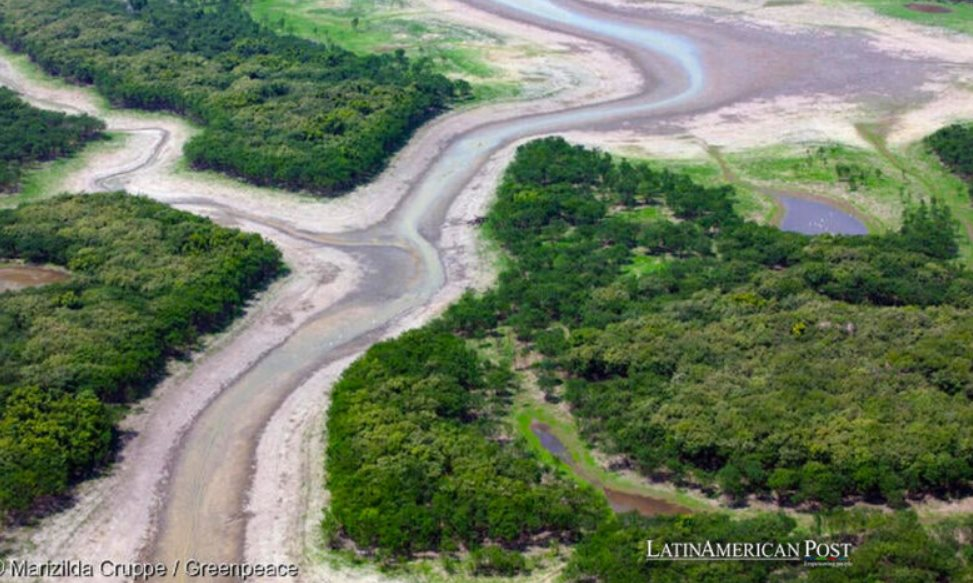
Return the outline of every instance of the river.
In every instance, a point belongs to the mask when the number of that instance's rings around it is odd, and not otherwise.
[[[360,351],[380,337],[388,324],[407,312],[428,302],[446,281],[437,241],[449,206],[493,154],[518,140],[572,129],[595,127],[690,108],[694,100],[706,93],[707,77],[700,53],[692,40],[604,11],[569,3],[544,0],[499,0],[493,8],[511,18],[528,21],[613,46],[636,62],[648,81],[635,97],[482,125],[453,140],[414,184],[402,202],[383,222],[365,230],[325,239],[357,255],[371,273],[381,274],[381,285],[367,285],[305,326],[231,384],[202,413],[184,438],[170,471],[167,499],[151,555],[157,560],[170,562],[192,556],[207,560],[240,560],[243,550],[245,526],[245,495],[259,433],[290,392],[316,371],[342,357]]]

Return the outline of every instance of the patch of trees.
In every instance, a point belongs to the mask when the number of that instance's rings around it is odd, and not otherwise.
[[[375,175],[415,128],[445,108],[452,101],[469,95],[469,85],[432,72],[428,60],[408,60],[402,53],[360,56],[335,46],[326,46],[289,36],[281,36],[255,23],[236,1],[228,0],[144,0],[133,4],[111,0],[0,0],[0,40],[27,54],[48,72],[81,83],[91,83],[115,105],[151,110],[168,110],[183,114],[205,125],[205,130],[187,144],[185,153],[195,168],[219,170],[254,183],[335,195]]]
[[[86,115],[74,116],[37,109],[20,100],[12,90],[0,87],[0,126],[3,130],[0,134],[0,193],[17,189],[23,171],[33,163],[53,160],[71,155],[79,150],[84,144],[101,136],[104,125],[101,121]]]
[[[0,294],[0,453],[0,515],[22,511],[43,498],[61,494],[70,483],[89,475],[109,459],[114,441],[113,424],[123,405],[145,395],[163,373],[167,359],[187,353],[204,333],[216,331],[237,315],[248,298],[282,271],[280,252],[259,237],[217,226],[210,221],[143,198],[116,193],[80,196],[65,196],[0,212],[0,258],[61,265],[71,270],[71,278],[64,283]]]
[[[908,495],[967,492],[973,476],[973,312],[973,275],[956,263],[956,225],[946,206],[936,201],[917,205],[905,214],[901,233],[860,237],[809,237],[743,221],[733,210],[731,187],[705,188],[683,176],[627,163],[616,164],[607,156],[550,137],[521,147],[503,182],[487,221],[511,259],[496,288],[477,297],[467,295],[445,317],[452,330],[466,336],[492,334],[504,325],[547,358],[537,366],[550,400],[568,399],[587,436],[609,452],[627,455],[642,473],[713,486],[736,500],[754,494],[788,503],[838,505],[850,495],[897,505]],[[665,267],[648,277],[626,276],[624,267],[642,254],[662,258]],[[663,205],[676,220],[635,221],[626,206]]]
[[[332,503],[324,526],[335,547],[349,539],[362,548],[376,550],[380,558],[406,557],[422,551],[451,551],[475,549],[476,572],[510,574],[525,570],[523,558],[500,547],[521,548],[542,538],[575,541],[599,523],[608,510],[592,490],[545,469],[521,444],[505,442],[495,422],[500,408],[509,399],[512,373],[484,361],[458,337],[433,325],[374,346],[348,369],[334,388],[328,423],[327,474]]]
[[[973,561],[966,543],[973,534],[973,522],[968,518],[950,519],[934,525],[922,525],[913,512],[902,511],[891,514],[866,511],[839,511],[828,515],[821,521],[824,528],[814,533],[801,532],[790,517],[782,515],[763,514],[753,518],[735,520],[725,515],[699,515],[688,517],[660,517],[649,519],[629,515],[610,521],[578,546],[572,556],[566,575],[566,580],[604,583],[710,581],[732,583],[803,580],[826,583],[869,581],[904,583],[919,581],[964,581],[973,576]],[[799,543],[808,540],[851,544],[850,566],[843,568],[805,568],[798,562],[691,562],[645,561],[646,542],[653,539],[655,552],[666,542],[756,542]]]
[[[954,124],[939,130],[928,137],[926,141],[942,162],[954,173],[967,182],[971,198],[973,198],[973,125],[966,125]]]
[[[912,513],[827,512],[826,530],[810,535],[785,515],[763,514],[741,520],[714,514],[674,517],[611,516],[591,490],[579,490],[526,454],[519,442],[502,439],[512,372],[470,351],[463,339],[514,330],[526,348],[545,357],[534,365],[550,400],[568,399],[587,436],[608,452],[625,454],[642,473],[704,483],[738,499],[753,493],[789,503],[835,506],[851,495],[898,504],[906,494],[960,492],[969,485],[973,418],[971,274],[955,264],[955,222],[938,201],[909,208],[900,233],[867,237],[804,236],[746,222],[733,212],[733,189],[701,187],[684,176],[623,161],[549,137],[520,147],[486,220],[510,258],[495,290],[462,298],[440,321],[373,348],[350,368],[336,386],[328,426],[328,473],[333,502],[323,527],[336,548],[349,540],[384,557],[469,548],[474,574],[517,574],[526,568],[517,552],[543,532],[564,541],[580,541],[566,573],[570,580],[593,582],[717,580],[731,582],[786,581],[805,577],[823,581],[959,580],[969,576],[971,557],[964,550],[972,525],[964,519],[920,526]],[[787,541],[809,538],[854,543],[853,569],[813,569],[777,563],[646,563],[643,558],[648,540]],[[664,268],[642,277],[627,275],[626,266],[642,255],[660,258]],[[646,205],[660,206],[662,218],[646,220]]]

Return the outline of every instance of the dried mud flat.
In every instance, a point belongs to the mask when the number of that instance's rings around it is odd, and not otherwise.
[[[907,145],[954,121],[973,119],[973,37],[879,15],[861,5],[810,0],[799,3],[772,5],[753,0],[694,0],[690,2],[648,2],[644,0],[599,0],[594,3],[613,7],[634,14],[679,14],[708,18],[715,22],[747,29],[754,39],[774,34],[792,37],[794,43],[816,48],[802,58],[788,57],[794,69],[810,72],[817,78],[812,89],[757,95],[714,111],[688,116],[678,122],[666,138],[633,131],[602,133],[597,139],[607,147],[621,147],[659,157],[702,157],[701,147],[714,146],[728,152],[781,144],[832,141],[859,147],[869,147],[854,126],[862,122],[880,122],[886,129],[889,146]],[[807,44],[805,39],[814,37],[831,41]],[[821,82],[831,76],[832,82]]]
[[[219,336],[189,365],[180,366],[122,425],[134,434],[108,476],[80,485],[72,508],[44,520],[38,528],[15,533],[32,559],[91,558],[125,560],[150,556],[169,493],[168,477],[189,431],[204,410],[241,376],[330,309],[383,283],[353,248],[340,247],[346,236],[380,222],[397,208],[415,182],[448,145],[478,126],[580,105],[617,100],[650,88],[629,53],[526,22],[513,23],[507,10],[480,10],[451,0],[429,0],[447,17],[506,36],[518,36],[544,48],[543,58],[534,57],[528,67],[546,80],[540,99],[453,112],[423,127],[376,181],[339,200],[323,202],[178,169],[181,147],[195,130],[176,118],[103,110],[90,91],[39,81],[0,59],[0,80],[43,107],[88,112],[105,118],[111,130],[127,132],[126,148],[92,155],[83,170],[64,179],[64,190],[91,191],[122,187],[267,237],[281,247],[293,273],[267,291],[229,332]],[[574,135],[588,143],[641,148],[654,154],[692,155],[704,145],[776,143],[783,136],[798,141],[824,135],[855,141],[847,127],[876,111],[896,112],[889,140],[905,139],[945,120],[973,115],[963,85],[973,62],[973,44],[911,28],[874,25],[867,34],[834,31],[823,13],[802,22],[803,5],[779,20],[756,17],[730,1],[705,8],[661,4],[650,11],[627,3],[612,9],[698,41],[710,77],[706,88],[690,106],[648,121],[619,121],[579,128]],[[261,428],[253,456],[241,479],[251,486],[245,495],[243,558],[252,561],[294,561],[303,565],[302,579],[310,581],[381,580],[379,573],[334,569],[315,552],[321,508],[327,503],[323,472],[323,427],[330,385],[360,350],[353,350],[302,378]],[[490,283],[492,261],[484,260],[468,219],[481,216],[516,143],[497,149],[453,202],[436,242],[447,282],[422,306],[397,315],[376,337],[386,337],[427,321],[467,288]],[[865,57],[876,69],[865,76],[854,59]],[[807,65],[799,75],[792,71],[794,61]]]
[[[63,270],[30,265],[6,265],[0,264],[0,293],[7,291],[15,291],[28,288],[43,286],[54,283],[63,282],[71,276]]]

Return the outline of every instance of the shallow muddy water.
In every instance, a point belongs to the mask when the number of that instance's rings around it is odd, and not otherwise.
[[[0,266],[0,292],[21,290],[27,288],[38,287],[67,280],[69,276],[65,272],[44,267],[25,265]]]
[[[777,195],[785,209],[785,215],[779,227],[783,230],[797,232],[811,235],[828,233],[850,235],[864,235],[869,231],[861,221],[847,213],[829,204],[819,201],[783,195]]]
[[[690,513],[688,509],[661,499],[619,490],[608,487],[586,472],[577,464],[561,441],[551,432],[551,428],[546,424],[534,421],[531,425],[531,430],[539,439],[543,447],[571,468],[578,475],[586,481],[604,492],[612,509],[617,513],[636,512],[643,516],[649,516],[683,514]]]

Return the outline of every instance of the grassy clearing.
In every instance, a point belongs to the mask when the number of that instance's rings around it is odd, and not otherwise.
[[[655,206],[644,206],[646,207],[631,209],[632,210],[626,209],[620,212],[624,217],[632,221],[650,223],[660,219],[664,216],[660,208]]]
[[[859,130],[873,148],[859,148],[838,144],[812,144],[804,146],[779,146],[728,154],[724,157],[726,165],[737,181],[767,189],[816,195],[846,203],[855,209],[872,232],[881,232],[898,229],[903,207],[934,195],[948,202],[956,215],[965,224],[973,224],[973,214],[962,182],[946,170],[921,142],[895,150],[888,148],[879,130],[863,125]],[[967,260],[973,259],[972,230],[961,239],[962,255]]]
[[[474,99],[481,101],[514,98],[520,90],[514,82],[496,81],[501,74],[484,56],[483,45],[500,45],[500,39],[480,31],[450,24],[410,4],[409,0],[320,0],[313,2],[298,0],[252,0],[247,8],[255,20],[280,32],[288,33],[320,42],[333,43],[360,54],[403,49],[410,57],[429,57],[439,72],[451,76],[464,78],[474,86]]]
[[[624,267],[623,271],[628,274],[639,278],[657,273],[665,268],[666,263],[663,258],[656,256],[640,256],[633,257],[632,263]]]
[[[876,152],[837,144],[816,144],[802,147],[771,147],[726,155],[726,163],[740,180],[762,188],[801,194],[810,194],[843,201],[860,213],[871,232],[881,232],[897,228],[905,201],[910,197],[918,198],[922,193],[902,172]]]
[[[965,184],[957,177],[949,172],[940,162],[938,158],[921,143],[912,145],[899,155],[908,165],[909,170],[928,184],[928,192],[940,197],[949,205],[954,214],[961,223],[962,233],[960,240],[960,255],[967,264],[973,265],[973,208]]]
[[[117,150],[124,147],[125,136],[118,134],[106,133],[106,139],[92,143],[85,147],[82,152],[74,156],[43,163],[25,173],[19,191],[10,195],[0,197],[0,208],[13,208],[23,203],[51,197],[64,192],[63,186],[67,177],[81,170],[89,163],[92,156]]]
[[[656,487],[626,476],[606,470],[597,462],[594,455],[581,438],[574,419],[554,405],[537,401],[528,397],[522,397],[516,404],[510,420],[518,435],[526,441],[529,448],[547,464],[566,472],[580,483],[588,483],[544,448],[539,439],[531,430],[531,424],[535,421],[547,424],[551,428],[551,433],[561,441],[572,458],[584,473],[595,478],[604,485],[617,491],[659,499],[686,507],[695,511],[714,511],[715,507],[708,501],[696,495],[661,486]]]
[[[921,197],[937,197],[946,202],[961,225],[960,254],[962,260],[968,264],[973,264],[973,210],[966,185],[946,168],[923,142],[914,143],[904,148],[894,150],[888,147],[882,134],[878,129],[867,126],[859,126],[859,131],[874,147],[877,153],[900,173],[903,182],[908,183],[911,193],[917,193]]]
[[[850,207],[871,232],[880,233],[899,229],[902,212],[907,205],[935,196],[947,202],[962,225],[961,256],[966,263],[973,264],[973,209],[963,183],[946,169],[921,141],[902,148],[888,148],[881,128],[862,124],[857,128],[871,147],[861,148],[835,143],[820,143],[800,145],[783,145],[726,153],[710,150],[711,159],[683,159],[669,160],[629,158],[633,161],[646,162],[658,169],[666,168],[689,175],[698,183],[709,186],[731,183],[737,188],[736,210],[748,219],[767,224],[776,224],[782,216],[782,210],[769,193],[776,192],[830,199]]]
[[[943,3],[932,0],[915,0],[921,4],[929,4],[950,9],[948,13],[927,13],[907,8],[908,0],[855,0],[860,3],[868,6],[881,15],[902,19],[924,25],[940,27],[967,34],[973,34],[973,4],[965,3]]]
[[[617,491],[660,499],[698,511],[712,511],[716,509],[711,502],[700,496],[661,486],[653,486],[641,480],[604,469],[582,438],[575,419],[562,407],[541,400],[530,375],[520,374],[524,388],[516,398],[506,421],[518,439],[523,439],[528,448],[546,464],[581,484],[590,486],[589,481],[577,473],[544,448],[536,434],[531,429],[531,424],[536,421],[547,424],[552,434],[560,440],[582,473]],[[479,351],[482,357],[505,366],[514,366],[519,355],[513,332],[507,329],[502,336],[474,342],[472,346]]]
[[[774,223],[777,210],[777,206],[773,199],[746,183],[727,175],[722,167],[720,159],[657,159],[629,158],[634,162],[647,163],[655,169],[661,170],[667,168],[671,171],[688,175],[696,182],[705,186],[718,186],[730,182],[737,188],[737,197],[734,207],[740,214],[754,221],[766,224]]]
[[[962,260],[973,265],[973,210],[964,183],[948,171],[921,141],[901,148],[888,148],[880,128],[863,124],[857,129],[871,147],[859,148],[836,143],[777,146],[727,153],[711,152],[712,160],[647,160],[651,165],[688,174],[699,183],[710,186],[731,182],[738,189],[737,211],[749,218],[764,223],[776,223],[779,208],[765,192],[775,191],[809,195],[838,201],[852,207],[872,233],[899,229],[903,209],[908,205],[930,197],[938,197],[947,202],[962,226],[960,242]]]

